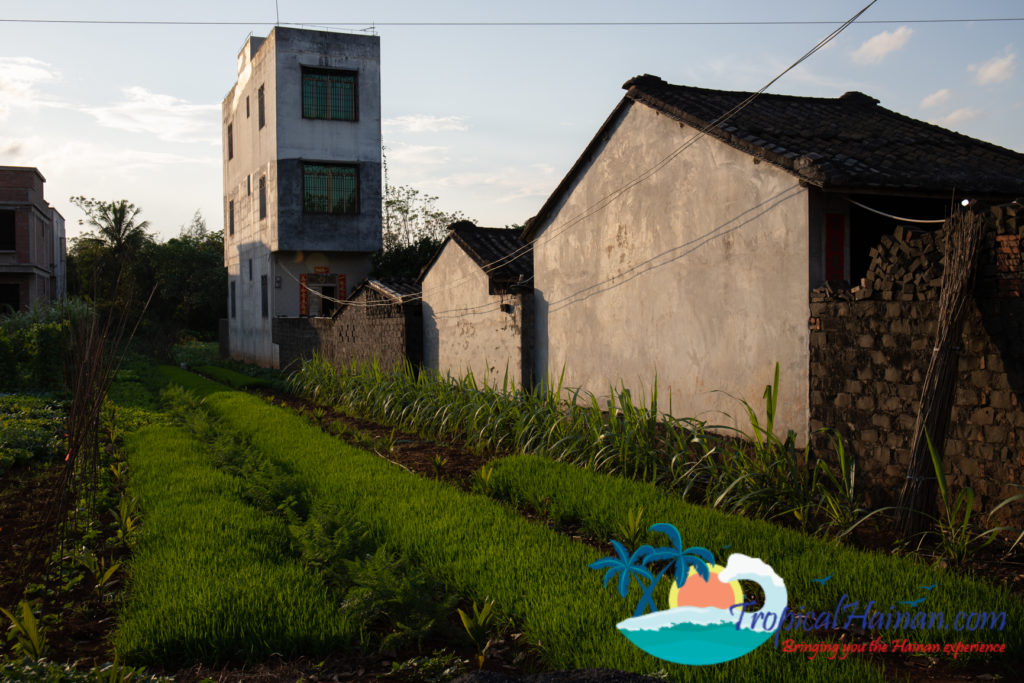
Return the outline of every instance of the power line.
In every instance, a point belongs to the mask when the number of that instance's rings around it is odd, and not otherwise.
[[[550,27],[664,27],[687,26],[766,26],[843,25],[843,20],[773,20],[643,21],[421,21],[348,22],[298,21],[280,22],[261,20],[248,21],[178,20],[140,20],[0,18],[0,23],[45,24],[115,25],[190,26],[250,26],[254,25],[299,27],[313,25],[327,27],[361,27],[362,31],[374,27],[454,27],[509,27],[513,28]],[[883,19],[859,21],[858,24],[942,24],[1024,22],[1024,17],[963,17],[957,18],[909,19]]]
[[[868,4],[818,42],[798,59],[741,102],[709,123],[681,144],[655,165],[645,170],[632,180],[609,193],[589,206],[581,213],[569,219],[565,223],[549,229],[544,235],[498,259],[481,266],[486,274],[502,266],[515,261],[533,251],[538,241],[548,242],[602,210],[633,188],[649,179],[712,130],[737,114],[748,106],[761,94],[786,74],[801,64],[834,39],[873,6],[879,0],[872,0]],[[440,293],[454,289],[472,276],[467,275],[457,280],[446,282],[428,293]],[[489,303],[476,306],[438,312],[444,314],[459,312],[467,316],[472,310],[484,308],[493,305]],[[347,302],[331,299],[339,304],[344,303],[355,307],[370,308],[391,303],[369,302],[365,303]],[[621,273],[592,285],[599,286],[619,278]],[[402,300],[406,302],[424,299],[422,289],[420,294]],[[325,299],[320,293],[307,287],[309,291]],[[298,280],[294,275],[285,269],[289,276]]]

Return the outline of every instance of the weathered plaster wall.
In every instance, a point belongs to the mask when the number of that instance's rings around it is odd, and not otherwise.
[[[519,294],[489,295],[487,275],[454,241],[449,241],[422,281],[424,365],[454,377],[462,377],[471,370],[478,383],[485,381],[490,385],[501,387],[506,377],[517,386],[523,385],[523,334],[524,308]]]
[[[743,409],[723,391],[760,406],[764,385],[770,381],[777,360],[781,365],[780,427],[807,433],[809,227],[807,191],[790,175],[708,137],[700,139],[654,175],[582,220],[577,219],[693,137],[694,131],[638,103],[628,106],[579,180],[539,232],[534,253],[537,377],[558,377],[564,368],[566,386],[580,386],[601,396],[622,383],[636,393],[649,391],[657,378],[660,404],[667,406],[670,391],[675,415],[729,423],[721,412],[737,415]]]

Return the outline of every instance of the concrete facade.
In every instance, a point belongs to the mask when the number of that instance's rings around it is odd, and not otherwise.
[[[502,387],[506,379],[517,387],[531,382],[530,354],[532,338],[530,327],[530,293],[493,292],[489,277],[455,240],[449,239],[422,279],[423,315],[423,365],[458,379],[472,372],[478,384]]]
[[[761,396],[777,361],[782,369],[777,427],[808,434],[808,366],[809,264],[820,261],[812,231],[809,190],[792,175],[706,135],[644,181],[616,197],[623,185],[665,160],[667,152],[693,139],[696,130],[642,104],[624,99],[578,165],[554,207],[531,231],[534,237],[536,344],[535,377],[557,377],[564,371],[564,387],[578,387],[603,397],[611,387],[631,389],[637,401],[657,383],[660,404],[666,406],[670,395],[674,415],[698,417],[712,424],[736,424],[731,417],[744,414],[739,397],[763,411]]]
[[[238,81],[222,103],[225,231],[225,264],[228,270],[228,334],[231,357],[276,368],[280,362],[273,334],[272,318],[329,315],[334,307],[329,298],[344,299],[353,286],[369,275],[370,254],[381,247],[381,138],[379,37],[276,27],[267,38],[250,37],[238,56]],[[351,113],[338,119],[305,110],[304,97],[311,97],[303,83],[310,77],[350,79],[354,93]],[[321,199],[332,208],[316,208],[316,190],[306,187],[311,168],[352,175],[356,187],[343,207],[336,204],[325,179]],[[321,107],[332,106],[341,99],[327,95],[316,101]]]
[[[64,289],[66,256],[63,236],[64,226],[63,217],[45,202],[43,187],[46,180],[36,168],[0,166],[0,315],[8,309],[27,310],[33,303],[51,301],[63,296]]]

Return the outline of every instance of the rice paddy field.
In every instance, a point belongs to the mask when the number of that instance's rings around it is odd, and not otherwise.
[[[1024,603],[1006,590],[906,557],[862,552],[788,528],[691,503],[658,483],[602,473],[540,455],[501,457],[484,466],[473,491],[410,472],[376,453],[350,445],[289,408],[177,368],[162,366],[141,382],[149,392],[161,392],[159,419],[128,434],[124,447],[142,525],[133,544],[129,583],[113,641],[118,658],[128,663],[170,670],[197,662],[220,664],[259,661],[269,656],[437,652],[437,644],[458,643],[473,650],[470,626],[454,617],[488,603],[494,614],[477,632],[514,633],[520,653],[534,670],[602,668],[683,680],[787,680],[856,681],[897,679],[903,670],[892,656],[877,656],[849,644],[902,641],[943,647],[965,641],[1001,643],[1009,653],[1021,651]],[[843,613],[837,628],[789,629],[751,653],[726,663],[698,667],[677,665],[647,655],[615,630],[641,597],[639,585],[629,586],[625,600],[589,566],[613,551],[563,530],[580,529],[590,538],[616,538],[637,545],[655,542],[646,524],[628,524],[638,514],[649,523],[668,522],[678,529],[684,545],[704,546],[722,563],[735,551],[764,559],[784,578],[792,610],[806,614]],[[915,612],[942,613],[951,622],[959,612],[985,614],[985,629],[910,622]],[[975,655],[956,658],[957,666],[998,666],[1001,660]],[[889,616],[889,622],[845,619],[867,609]],[[210,374],[239,387],[247,383],[224,370]],[[917,611],[903,605],[918,597],[928,586],[927,602]],[[812,645],[825,654],[806,654]]]
[[[844,486],[844,464],[790,461],[792,442],[772,434],[770,397],[760,422],[752,409],[749,451],[716,437],[695,421],[659,419],[653,400],[639,406],[626,394],[603,406],[578,402],[578,409],[510,390],[366,368],[348,377],[314,363],[292,378],[290,394],[278,377],[189,359],[192,371],[137,359],[118,373],[102,425],[115,456],[100,478],[109,483],[104,524],[84,534],[96,551],[79,551],[78,588],[90,595],[106,626],[108,665],[83,673],[36,658],[0,661],[0,677],[12,680],[269,680],[450,680],[480,668],[506,674],[586,670],[581,676],[649,676],[672,681],[807,681],[966,680],[982,675],[1012,679],[1024,647],[1024,601],[1010,589],[912,554],[861,551],[836,540],[853,500]],[[700,563],[717,573],[738,554],[764,560],[785,583],[787,606],[766,643],[727,662],[691,667],[656,658],[632,644],[616,627],[649,598],[662,610],[669,605],[673,566],[689,572],[688,586],[700,582]],[[735,588],[752,613],[769,599],[764,587],[745,579]],[[9,641],[31,652],[26,622],[12,614]],[[344,428],[324,418],[341,410],[365,420]],[[25,444],[21,459],[39,450],[27,436],[7,430]],[[422,456],[418,463],[400,456],[414,442]],[[50,410],[43,401],[25,399],[26,410]],[[40,614],[41,633],[52,632],[51,617]],[[689,648],[708,649],[695,632]],[[983,646],[1005,652],[971,653]]]

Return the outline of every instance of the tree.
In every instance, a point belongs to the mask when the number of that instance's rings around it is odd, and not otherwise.
[[[181,228],[178,236],[164,243],[152,245],[148,251],[157,289],[151,307],[154,319],[172,322],[179,332],[185,330],[206,338],[215,338],[219,318],[226,316],[225,286],[227,275],[223,262],[223,231],[210,232],[201,213],[197,210],[190,224]]]
[[[79,224],[88,224],[98,229],[98,235],[85,234],[103,242],[115,256],[122,257],[138,253],[147,242],[151,242],[152,238],[146,231],[150,222],[138,219],[142,209],[125,199],[107,202],[81,196],[71,196],[70,201],[81,209],[86,215],[86,221],[79,220]]]

